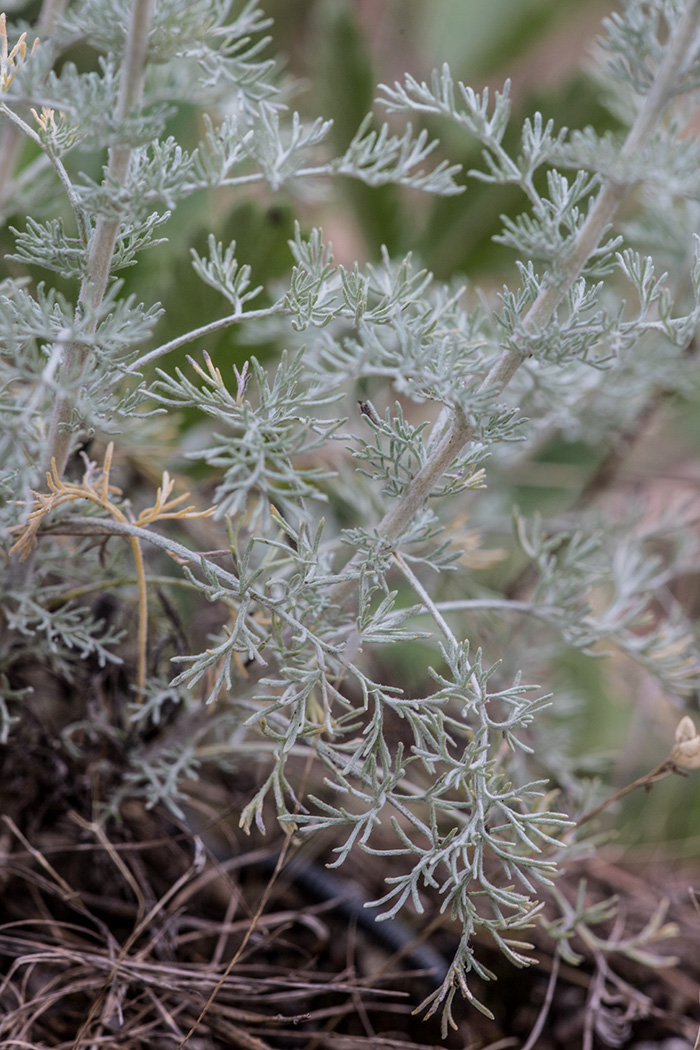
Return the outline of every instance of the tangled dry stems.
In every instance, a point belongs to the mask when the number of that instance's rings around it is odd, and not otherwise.
[[[8,814],[3,818],[4,884],[0,945],[4,974],[0,987],[0,1046],[79,1048],[237,1047],[246,1050],[292,1047],[357,1050],[438,1045],[440,1040],[430,1024],[417,1024],[411,1013],[424,979],[344,925],[330,901],[301,900],[282,875],[273,894],[269,894],[269,846],[241,851],[222,862],[207,854],[200,842],[173,827],[169,818],[134,807],[123,827],[110,833],[69,811],[50,829],[22,831]],[[697,1023],[697,983],[700,973],[694,945],[700,930],[699,914],[667,869],[664,876],[671,897],[670,914],[681,931],[666,950],[682,957],[681,969],[650,972],[629,962],[612,967],[601,952],[588,952],[585,966],[578,970],[551,956],[543,938],[538,946],[538,965],[530,970],[498,974],[503,997],[498,1024],[468,1013],[446,1046],[479,1047],[566,1046],[632,1046],[642,1030],[694,1039]],[[634,927],[647,916],[659,892],[649,879],[599,858],[581,862],[558,882],[559,891],[570,898],[583,873],[595,898],[618,894],[627,925]],[[437,918],[433,942],[449,946],[450,924]],[[256,916],[256,906],[263,892],[271,896],[266,910]],[[540,1015],[543,1021],[536,1043],[526,1042]],[[243,944],[235,967],[225,972]]]

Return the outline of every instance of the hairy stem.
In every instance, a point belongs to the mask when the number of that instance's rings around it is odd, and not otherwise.
[[[523,329],[526,337],[534,335],[548,323],[557,308],[580,275],[608,228],[619,205],[629,188],[629,184],[609,181],[604,182],[566,258],[561,265],[559,280],[546,283],[523,319]],[[700,0],[691,0],[668,42],[664,58],[654,82],[641,107],[621,151],[622,158],[629,158],[641,149],[649,135],[657,125],[674,93],[674,87],[679,81],[679,75],[697,48],[696,34],[700,17]],[[505,351],[484,380],[481,389],[502,390],[528,355],[515,335],[515,347]]]
[[[118,121],[123,121],[142,100],[150,29],[153,17],[154,0],[133,0],[120,75],[120,86],[115,115]],[[86,331],[92,335],[97,329],[100,308],[107,290],[113,254],[121,223],[121,217],[100,215],[90,239],[86,272],[80,291],[79,305],[87,320]],[[76,392],[89,352],[87,345],[72,342],[65,350],[62,363],[61,378],[67,392],[56,401],[52,418],[46,456],[47,465],[55,459],[59,473],[63,472],[70,450],[71,442],[70,419],[75,403]],[[115,145],[110,151],[105,178],[106,183],[124,184],[128,175],[132,152],[131,145]]]
[[[423,505],[461,449],[471,437],[471,427],[461,408],[456,407],[451,419],[426,462],[413,478],[402,495],[393,505],[376,528],[377,533],[384,538],[389,546],[393,547],[414,516]],[[332,592],[332,599],[340,604],[355,592],[357,582],[353,577],[336,585]],[[359,560],[358,555],[354,555],[346,569]]]
[[[480,389],[497,395],[510,381],[530,352],[524,344],[545,327],[582,271],[606,232],[629,186],[607,181],[602,186],[555,280],[551,278],[544,285],[523,319],[521,335],[516,334],[509,349],[505,350],[482,382]],[[438,422],[440,433],[425,463],[377,526],[377,531],[392,548],[407,526],[438,484],[441,477],[472,437],[472,429],[462,409],[456,407],[448,424],[441,418]],[[669,40],[664,59],[651,89],[645,98],[623,147],[622,155],[627,158],[637,152],[661,118],[684,66],[692,56],[700,14],[700,0],[691,0]],[[356,584],[355,580],[348,580],[334,587],[332,599],[341,604],[353,594]],[[346,569],[360,559],[355,554]]]
[[[602,186],[562,266],[559,280],[546,283],[523,319],[524,338],[533,336],[546,325],[582,271],[604,235],[629,186],[606,181]],[[700,0],[691,0],[668,43],[664,58],[654,83],[643,103],[623,147],[622,157],[630,157],[639,150],[660,119],[673,94],[673,86],[679,81],[679,73],[692,56],[700,14]],[[448,432],[438,444],[423,467],[379,524],[378,530],[392,545],[434,487],[443,472],[471,439],[471,429],[461,413],[455,412]],[[481,391],[500,392],[509,382],[528,354],[516,334],[515,346],[505,350],[481,384]]]

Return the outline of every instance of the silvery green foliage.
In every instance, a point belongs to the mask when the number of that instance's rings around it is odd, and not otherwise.
[[[223,603],[227,621],[205,650],[180,656],[172,682],[149,681],[141,705],[127,709],[132,761],[123,788],[183,814],[182,779],[202,770],[199,742],[218,731],[222,756],[247,747],[268,758],[268,773],[240,820],[263,828],[271,797],[283,825],[335,831],[337,864],[354,848],[396,858],[381,905],[390,916],[406,905],[422,912],[426,890],[437,892],[463,932],[448,978],[425,1006],[450,1013],[457,989],[472,1000],[468,973],[491,976],[475,955],[473,935],[484,930],[516,966],[528,963],[527,949],[513,934],[535,921],[556,870],[567,815],[547,809],[544,780],[529,767],[540,712],[551,700],[517,673],[517,636],[506,653],[482,651],[475,616],[527,617],[547,644],[557,637],[587,653],[605,643],[633,657],[675,696],[699,685],[694,630],[667,591],[670,580],[697,560],[696,544],[665,529],[612,532],[610,523],[580,511],[552,520],[514,516],[514,535],[533,582],[519,597],[484,592],[460,565],[463,536],[449,528],[468,492],[476,520],[503,529],[506,493],[482,492],[485,471],[520,462],[558,432],[606,446],[625,435],[659,393],[698,391],[691,345],[700,319],[696,145],[681,132],[697,84],[698,0],[632,0],[608,22],[600,74],[631,132],[604,136],[555,128],[538,114],[525,121],[516,157],[502,146],[510,115],[509,86],[492,98],[454,81],[448,68],[379,89],[386,111],[451,121],[483,145],[483,166],[467,177],[521,188],[524,212],[505,221],[499,240],[515,252],[514,281],[493,300],[435,280],[410,256],[342,267],[319,229],[295,231],[288,282],[262,306],[247,263],[212,234],[206,259],[193,252],[194,273],[229,303],[227,316],[148,350],[161,307],[123,292],[118,274],[168,235],[168,214],[195,191],[256,185],[302,194],[337,175],[446,195],[462,192],[458,166],[439,158],[427,131],[364,122],[342,157],[327,155],[329,123],[293,114],[262,34],[268,24],[257,2],[77,0],[31,53],[4,60],[0,117],[5,150],[24,137],[34,144],[34,160],[4,175],[0,198],[4,214],[29,213],[15,230],[14,260],[75,281],[74,298],[45,281],[7,280],[0,286],[0,503],[4,529],[21,523],[53,457],[60,473],[86,433],[128,438],[154,410],[198,411],[208,428],[188,457],[218,471],[215,502],[230,553],[225,563],[163,533],[122,522],[109,527],[179,558],[184,581],[201,602]],[[98,573],[105,592],[123,571],[79,544],[58,547],[44,535],[24,572],[6,555],[0,739],[7,739],[26,699],[12,676],[28,653],[67,675],[76,657],[115,661],[118,632],[72,595]],[[170,367],[168,353],[240,322],[287,347],[269,371],[254,358],[241,370],[195,353],[187,370]],[[373,652],[417,641],[433,646],[431,686],[414,692],[382,679]],[[201,143],[188,150],[166,134],[167,121],[184,99],[208,107]],[[85,73],[55,59],[80,40],[99,52],[99,68]],[[179,705],[181,720],[146,747],[132,729],[160,725],[165,704]],[[296,769],[311,755],[325,770],[309,797],[297,798]],[[561,946],[575,926],[597,920],[581,905],[547,928]],[[628,183],[638,183],[635,214],[610,228]],[[81,154],[110,148],[102,174],[82,170]],[[646,613],[660,594],[669,615],[649,630]],[[439,580],[459,581],[459,599],[442,600]],[[382,411],[356,394],[367,383]],[[200,702],[218,700],[215,715],[202,715]],[[10,49],[23,29],[8,28]],[[82,523],[102,518],[93,505]]]

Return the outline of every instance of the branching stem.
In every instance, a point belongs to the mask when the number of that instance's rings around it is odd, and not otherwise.
[[[579,276],[607,230],[621,201],[629,188],[628,184],[605,181],[602,186],[565,260],[561,263],[559,280],[546,283],[523,319],[523,329],[526,336],[532,336],[544,328],[565,296]],[[629,158],[639,151],[658,123],[671,99],[681,71],[697,47],[696,37],[700,14],[700,0],[691,0],[667,45],[664,58],[654,82],[641,107],[621,151],[622,158]],[[519,346],[517,334],[513,340],[515,346],[505,351],[484,380],[481,389],[499,391],[505,387],[527,356],[527,352]]]
[[[133,0],[120,75],[120,87],[115,116],[118,121],[123,121],[132,109],[139,105],[142,98],[149,36],[154,10],[154,0]],[[97,328],[100,308],[107,289],[114,250],[122,218],[100,215],[90,239],[86,271],[80,290],[79,307],[87,319],[87,330],[91,335]],[[55,460],[59,474],[63,472],[71,447],[70,419],[75,405],[75,396],[89,351],[87,346],[73,342],[65,348],[61,372],[65,393],[57,399],[52,417],[46,457],[47,465]],[[111,148],[105,179],[107,183],[124,184],[127,177],[133,148],[128,145],[118,145]]]
[[[402,495],[389,510],[377,527],[378,534],[384,538],[389,546],[393,547],[409,523],[437,486],[440,479],[471,436],[471,427],[462,409],[457,406],[449,423],[423,467],[418,471]],[[342,604],[356,589],[356,579],[350,578],[337,585],[332,592],[332,599]],[[350,564],[360,560],[355,555]]]
[[[543,329],[579,276],[607,230],[628,186],[607,181],[602,186],[559,272],[558,281],[547,280],[522,322],[523,336],[516,335],[482,382],[480,392],[500,393],[529,354],[522,344]],[[442,475],[472,437],[472,428],[463,410],[457,406],[448,425],[438,421],[441,433],[425,463],[377,526],[377,533],[393,548],[401,534],[437,486]],[[654,84],[645,99],[622,150],[623,156],[629,157],[639,150],[660,119],[677,83],[683,66],[692,57],[700,14],[700,0],[692,0],[679,22],[669,42]],[[355,580],[348,580],[335,587],[333,599],[341,603],[350,597],[356,585]],[[359,560],[355,554],[346,569]]]

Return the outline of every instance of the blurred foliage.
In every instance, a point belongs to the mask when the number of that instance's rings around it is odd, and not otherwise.
[[[523,0],[515,6],[511,0],[412,0],[376,5],[346,0],[305,0],[292,6],[280,1],[267,6],[275,20],[275,42],[288,57],[291,72],[310,78],[315,90],[301,100],[310,113],[320,113],[334,120],[334,146],[344,150],[366,112],[372,110],[376,84],[400,76],[405,67],[421,78],[447,60],[457,76],[479,88],[482,80],[499,88],[514,63],[527,63],[533,48],[556,32],[551,47],[560,47],[577,28],[572,16],[594,7],[592,26],[611,5],[575,0]],[[368,257],[376,258],[382,244],[393,254],[412,250],[442,280],[460,272],[472,278],[512,264],[512,253],[491,241],[500,228],[500,215],[516,215],[523,202],[516,188],[490,186],[466,177],[467,193],[457,198],[439,198],[403,193],[393,185],[374,189],[346,179],[342,206],[345,222],[353,225],[353,244],[360,233]],[[596,88],[574,63],[565,78],[548,90],[522,93],[515,100],[513,118],[503,143],[509,153],[517,143],[521,116],[538,109],[557,126],[594,126],[601,131],[614,125],[611,116],[601,105]],[[465,173],[480,162],[480,148],[450,127],[429,121],[430,134],[445,141],[444,155],[462,163]],[[339,90],[338,84],[352,84],[352,91]],[[582,58],[577,35],[574,53]]]

